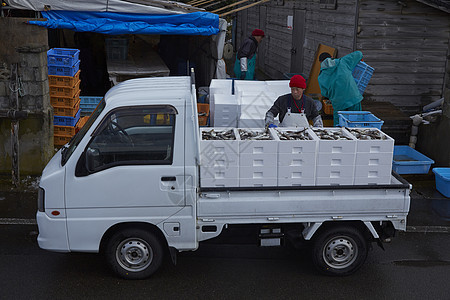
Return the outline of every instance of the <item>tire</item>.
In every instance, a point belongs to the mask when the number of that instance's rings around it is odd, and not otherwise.
[[[125,229],[113,235],[109,240],[106,247],[105,252],[106,259],[108,264],[114,272],[120,277],[127,279],[143,279],[147,278],[157,271],[162,264],[164,253],[161,242],[153,233],[139,229]]]
[[[336,227],[330,228],[322,232],[315,238],[312,256],[315,267],[321,272],[327,275],[336,276],[347,276],[357,271],[364,263],[367,257],[368,251],[368,247],[366,239],[363,236],[360,231],[353,227],[347,226],[340,226]]]

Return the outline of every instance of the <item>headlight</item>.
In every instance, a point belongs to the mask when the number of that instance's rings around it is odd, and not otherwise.
[[[40,212],[44,212],[45,210],[45,190],[43,188],[39,188],[38,195],[38,211]]]

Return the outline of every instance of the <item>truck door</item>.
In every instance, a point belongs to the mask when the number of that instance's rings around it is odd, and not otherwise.
[[[67,163],[65,193],[69,241],[72,251],[80,247],[86,249],[86,243],[94,242],[112,224],[121,222],[140,221],[158,224],[180,210],[185,204],[184,141],[184,102],[180,98],[179,105],[172,101],[177,108],[168,105],[134,106],[116,108],[107,113],[92,134],[83,153],[79,158]]]

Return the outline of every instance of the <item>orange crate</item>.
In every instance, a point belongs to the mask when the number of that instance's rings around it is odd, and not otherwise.
[[[55,135],[54,136],[54,145],[56,146],[60,146],[64,145],[69,142],[72,137],[71,136]]]
[[[323,104],[323,109],[324,113],[328,115],[332,115],[333,113],[333,108],[331,103],[330,100],[326,100],[324,99],[322,100]]]
[[[51,86],[49,87],[50,91],[50,96],[56,97],[60,96],[61,97],[73,97],[79,92],[80,88],[79,89],[80,83],[82,81],[78,80],[78,82],[72,87],[67,87]]]
[[[75,117],[75,116],[79,109],[80,105],[80,100],[78,100],[78,102],[72,107],[62,107],[54,106],[54,115],[61,116]]]
[[[89,118],[89,116],[85,116],[81,118],[80,118],[76,125],[75,126],[75,132],[78,132],[85,124]]]
[[[49,86],[58,87],[66,87],[71,88],[75,86],[76,84],[80,79],[80,74],[81,70],[79,70],[73,77],[69,76],[63,76],[49,75]]]
[[[76,103],[80,101],[80,92],[82,91],[78,91],[74,97],[60,97],[62,96],[54,97],[50,97],[50,102],[53,107],[73,107]]]
[[[68,136],[72,137],[76,132],[76,128],[71,126],[54,126],[54,135],[63,136]]]
[[[198,117],[200,127],[201,126],[206,126],[209,114],[209,104],[197,103]]]

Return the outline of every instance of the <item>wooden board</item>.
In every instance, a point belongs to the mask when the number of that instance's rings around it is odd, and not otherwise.
[[[332,57],[336,57],[337,51],[335,48],[321,44],[319,44],[316,52],[315,55],[314,61],[307,81],[307,87],[305,91],[305,94],[315,98],[321,93],[318,81],[318,77],[320,70],[320,66],[319,57],[321,53],[325,52],[329,53]]]

